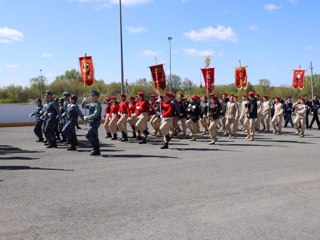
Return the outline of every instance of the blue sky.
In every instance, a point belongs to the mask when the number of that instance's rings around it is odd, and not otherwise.
[[[319,72],[320,35],[319,20],[320,1],[302,0],[168,0],[122,0],[123,12],[124,60],[125,79],[130,83],[140,78],[152,78],[148,66],[157,63],[165,63],[165,72],[169,75],[169,45],[168,36],[172,36],[172,73],[191,80],[198,85],[202,80],[200,69],[204,64],[204,56],[209,54],[213,56],[212,64],[216,69],[216,84],[228,84],[234,82],[234,67],[238,65],[241,58],[242,65],[248,66],[248,79],[254,85],[259,79],[268,78],[274,86],[291,84],[292,69],[300,67],[308,69],[307,75],[310,74],[309,65],[312,60],[315,74]],[[119,0],[0,0],[0,57],[1,86],[12,84],[28,85],[31,78],[40,75],[40,68],[50,83],[55,77],[72,68],[78,68],[78,58],[86,53],[93,56],[95,66],[96,78],[109,82],[120,81],[119,6]]]

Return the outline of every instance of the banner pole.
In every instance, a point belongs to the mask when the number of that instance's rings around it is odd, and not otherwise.
[[[312,61],[310,62],[311,76],[311,90],[312,100],[314,96],[313,81],[313,70]]]

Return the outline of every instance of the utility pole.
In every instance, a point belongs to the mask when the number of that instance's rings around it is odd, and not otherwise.
[[[311,76],[311,90],[312,100],[314,95],[313,82],[313,70],[312,61],[310,62]]]
[[[121,56],[121,93],[124,93],[124,74],[123,57],[123,42],[122,25],[122,5],[121,0],[119,0],[120,19],[120,40]]]
[[[171,42],[173,38],[169,36],[168,38],[169,44],[169,73],[170,71],[169,80],[169,91],[171,92],[172,79],[171,66]]]

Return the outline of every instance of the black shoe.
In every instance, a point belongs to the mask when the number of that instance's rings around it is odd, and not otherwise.
[[[113,134],[113,138],[112,136],[111,140],[117,140],[117,134]]]
[[[41,138],[37,140],[35,141],[37,142],[44,142],[44,140],[45,139]]]
[[[100,150],[93,150],[90,154],[90,156],[94,156],[101,155]]]
[[[71,146],[66,150],[69,151],[76,151],[77,150],[75,146]]]
[[[50,145],[50,143],[48,142],[44,142],[45,147],[46,146]]]
[[[51,143],[46,147],[49,148],[57,148],[57,144],[55,143]]]
[[[146,138],[143,138],[141,142],[138,143],[140,144],[146,144],[147,143]]]
[[[104,138],[112,138],[112,137],[111,133],[107,133],[106,137]]]
[[[160,148],[162,149],[168,149],[168,144],[167,142],[164,144],[165,145]]]
[[[76,126],[77,129],[83,129],[79,126]]]
[[[63,143],[67,142],[67,140],[63,138],[60,142]]]
[[[139,134],[136,139],[137,140],[142,140],[143,139]]]
[[[132,134],[132,138],[137,138],[136,132],[132,132],[133,136]]]

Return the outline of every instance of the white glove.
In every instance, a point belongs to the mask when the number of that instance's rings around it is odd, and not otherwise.
[[[89,116],[84,116],[84,120],[87,121],[89,118]]]
[[[32,113],[31,114],[30,112],[29,117],[32,117]]]

